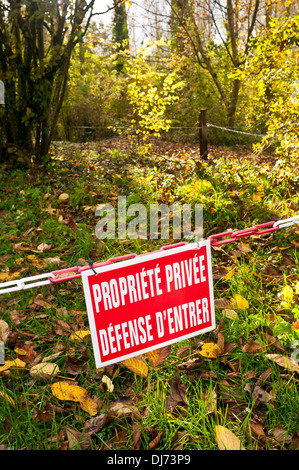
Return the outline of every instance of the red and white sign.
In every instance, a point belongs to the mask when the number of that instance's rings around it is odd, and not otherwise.
[[[96,365],[99,368],[197,335],[215,329],[215,320],[210,241],[205,240],[140,256],[133,259],[95,268],[96,275],[91,269],[82,272],[82,278],[92,339]]]

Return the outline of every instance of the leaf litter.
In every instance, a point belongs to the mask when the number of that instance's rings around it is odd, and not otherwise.
[[[36,389],[32,407],[34,422],[51,421],[55,415],[73,416],[73,420],[67,420],[57,436],[40,445],[62,449],[80,448],[141,449],[185,448],[209,448],[210,442],[218,449],[253,448],[264,449],[299,448],[298,426],[294,425],[291,432],[283,420],[271,426],[271,418],[280,404],[278,382],[285,384],[290,381],[298,387],[298,363],[290,359],[280,339],[291,330],[296,331],[296,319],[289,312],[298,305],[299,285],[296,276],[296,256],[289,254],[297,248],[295,231],[290,230],[287,236],[276,241],[271,237],[252,237],[249,243],[240,242],[237,246],[213,249],[213,274],[216,295],[217,329],[208,334],[191,340],[187,345],[163,348],[100,370],[91,369],[92,355],[86,312],[83,305],[73,300],[82,292],[76,281],[60,287],[50,286],[38,293],[27,294],[26,306],[20,295],[1,300],[0,309],[6,315],[0,324],[0,340],[4,341],[8,355],[0,369],[3,386],[0,391],[0,402],[12,406],[26,402],[25,394],[11,394],[11,384],[23,381]],[[51,178],[55,183],[40,202],[40,212],[55,221],[68,238],[57,244],[54,237],[48,232],[45,238],[42,218],[34,228],[27,223],[26,230],[8,234],[12,251],[0,258],[0,282],[36,273],[52,266],[68,267],[77,249],[70,246],[80,233],[80,223],[89,226],[90,213],[99,201],[113,203],[124,188],[119,183],[131,185],[132,163],[143,172],[145,184],[163,188],[159,196],[161,201],[185,201],[174,192],[183,179],[196,174],[209,183],[208,167],[196,165],[197,147],[170,144],[156,145],[152,153],[139,160],[136,156],[123,162],[112,157],[111,148],[116,145],[125,153],[128,149],[120,141],[98,145],[102,158],[92,161],[82,155],[83,148],[89,149],[92,144],[83,144],[78,156],[74,157],[72,148],[66,148],[58,170],[49,176],[43,175],[46,187]],[[277,312],[284,312],[279,321],[276,312],[269,320],[267,328],[259,326],[246,333],[241,328],[243,320],[258,309],[256,297],[250,297],[246,288],[238,289],[238,277],[245,261],[261,250],[269,251],[251,274],[270,292],[277,293]],[[163,416],[171,422],[192,418],[195,404],[199,407],[202,402],[205,407],[205,420],[213,431],[209,436],[209,445],[199,431],[196,435],[183,427],[182,421],[171,441],[167,441],[168,432],[158,418]],[[63,167],[76,183],[85,178],[85,196],[76,207],[71,187],[64,182]],[[152,401],[144,400],[156,387],[165,406],[157,417],[153,416]],[[233,177],[229,175],[231,198],[240,202],[238,217],[242,220],[242,194]],[[262,202],[267,191],[266,186],[252,194],[249,211]],[[100,260],[106,252],[107,245],[96,241],[89,253]],[[241,161],[244,155],[241,150],[234,154],[221,152],[221,158],[227,159],[227,167],[236,156]],[[230,227],[217,218],[217,225],[209,230],[220,232]],[[213,148],[214,177],[217,173],[219,150]],[[215,214],[215,201],[206,199],[210,215]],[[229,325],[240,325],[239,334],[232,337]],[[5,417],[4,427],[13,432],[13,425]],[[39,321],[45,326],[37,333],[34,326]],[[129,240],[122,245],[130,250],[133,246]],[[38,403],[42,396],[46,398],[42,409]],[[106,171],[105,182],[100,176],[102,168]],[[37,178],[32,176],[33,186],[38,187]],[[267,299],[260,299],[261,304],[267,304]],[[74,160],[73,168],[66,163]],[[12,196],[7,187],[6,197]],[[208,195],[209,184],[204,188]],[[152,246],[144,246],[146,252]],[[117,173],[121,178],[112,178]],[[244,423],[242,432],[239,424]]]

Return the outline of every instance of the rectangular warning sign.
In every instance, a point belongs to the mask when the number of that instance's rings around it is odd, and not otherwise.
[[[110,264],[95,269],[96,275],[91,269],[82,272],[82,279],[96,363],[96,367],[102,367],[194,336],[215,329],[215,318],[210,243],[206,240],[139,256],[133,259]]]

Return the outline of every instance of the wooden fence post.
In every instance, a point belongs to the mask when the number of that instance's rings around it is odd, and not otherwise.
[[[208,159],[208,149],[207,130],[206,113],[207,109],[201,109],[199,113],[199,129],[200,149],[200,155],[201,159],[206,160]]]

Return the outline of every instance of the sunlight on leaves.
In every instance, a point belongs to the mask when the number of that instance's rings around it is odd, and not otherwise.
[[[130,358],[124,361],[122,361],[122,364],[137,375],[146,378],[148,375],[148,368],[143,356],[137,356],[139,357]]]
[[[279,295],[280,296],[282,300],[281,303],[281,307],[284,308],[290,308],[294,296],[292,287],[288,285],[285,285],[282,291]]]
[[[83,341],[85,339],[90,337],[90,334],[91,336],[90,330],[78,330],[70,335],[70,339],[74,341]]]
[[[249,304],[247,300],[242,296],[239,294],[235,294],[233,298],[231,299],[232,305],[233,307],[241,310],[245,310],[249,308]]]
[[[221,354],[221,350],[217,344],[213,343],[204,343],[200,352],[201,355],[207,358],[216,358]]]

